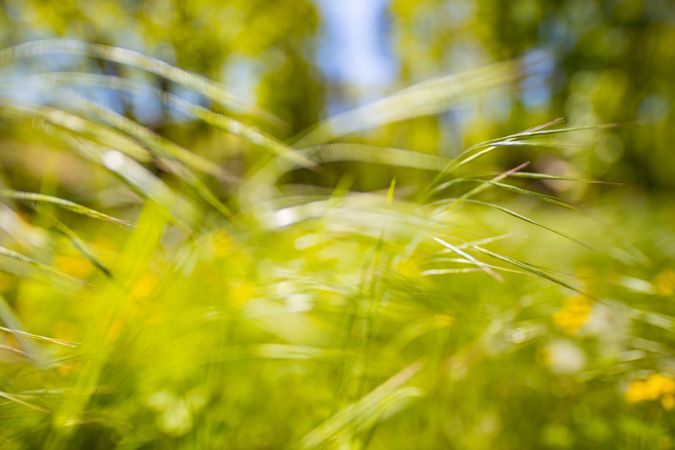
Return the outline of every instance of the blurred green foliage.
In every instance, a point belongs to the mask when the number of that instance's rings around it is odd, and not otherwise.
[[[129,1],[71,0],[59,2],[3,0],[0,12],[0,42],[5,46],[45,37],[67,37],[139,50],[168,61],[180,67],[226,83],[240,82],[242,90],[252,86],[250,94],[266,109],[282,117],[286,122],[285,132],[288,136],[317,122],[323,103],[320,78],[312,62],[314,42],[320,19],[311,0],[287,0],[271,2],[264,0],[243,0],[227,1],[209,0]],[[122,68],[101,62],[99,70],[104,73],[118,73]]]
[[[560,2],[471,0],[392,0],[390,7],[390,31],[395,43],[395,56],[399,65],[399,86],[451,71],[461,70],[495,61],[525,56],[529,62],[539,61],[544,68],[467,104],[450,119],[421,119],[398,130],[397,146],[455,154],[461,147],[556,117],[564,117],[573,125],[596,123],[622,123],[623,128],[597,134],[584,150],[570,157],[588,175],[620,180],[650,189],[672,189],[675,166],[668,145],[675,137],[672,133],[675,68],[675,18],[670,1],[617,0]],[[324,89],[315,58],[321,20],[317,7],[310,1],[128,1],[122,2],[69,0],[64,2],[20,1],[4,0],[0,18],[0,41],[4,46],[40,37],[62,36],[138,49],[227,84],[233,82],[246,89],[259,105],[286,121],[281,134],[288,137],[316,123],[324,107]],[[113,65],[100,69],[107,73],[120,69]]]
[[[675,163],[669,144],[675,137],[673,130],[675,95],[675,15],[672,3],[667,1],[622,0],[546,2],[535,0],[455,0],[394,0],[391,4],[402,78],[410,82],[442,72],[493,61],[530,55],[532,60],[545,59],[543,74],[533,74],[506,90],[506,112],[500,98],[479,102],[456,127],[459,140],[471,144],[489,134],[501,134],[550,117],[564,117],[573,125],[595,123],[621,123],[627,125],[617,130],[599,133],[591,145],[573,158],[575,163],[594,176],[620,180],[648,188],[672,190]]]
[[[668,195],[674,163],[667,155],[672,136],[673,12],[666,1],[391,1],[390,19],[400,71],[392,95],[321,120],[331,81],[322,79],[314,59],[322,22],[311,1],[26,1],[0,0],[0,39],[5,46],[58,36],[80,41],[49,40],[11,48],[0,53],[0,449],[334,448],[341,449],[545,448],[667,449],[675,446],[675,209]],[[600,122],[642,122],[604,129]],[[605,185],[594,178],[626,182],[628,186]],[[569,123],[548,120],[564,115]]]

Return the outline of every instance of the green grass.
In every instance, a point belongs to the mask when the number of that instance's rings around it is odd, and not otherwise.
[[[441,111],[475,92],[519,78],[516,61],[411,87],[366,107],[328,120],[288,144],[265,131],[276,118],[242,103],[217,84],[133,52],[71,41],[47,41],[2,51],[0,60],[11,67],[26,57],[48,57],[46,52],[67,51],[112,60],[184,85],[214,102],[211,109],[162,92],[166,105],[205,123],[218,145],[176,140],[83,98],[75,86],[83,84],[127,92],[151,88],[139,78],[122,79],[84,73],[36,74],[1,85],[0,92],[29,88],[45,94],[48,104],[29,103],[8,95],[0,96],[0,119],[6,132],[1,144],[0,283],[0,447],[9,449],[292,448],[380,449],[489,448],[670,448],[673,444],[673,296],[675,284],[672,210],[634,206],[623,211],[600,206],[589,212],[547,187],[547,183],[588,183],[588,190],[617,198],[616,187],[562,175],[525,172],[527,160],[504,172],[496,155],[532,145],[542,152],[571,147],[566,137],[595,128],[563,128],[559,120],[471,147],[453,159],[396,148],[347,142],[351,133]],[[386,179],[386,184],[363,190],[370,178]]]

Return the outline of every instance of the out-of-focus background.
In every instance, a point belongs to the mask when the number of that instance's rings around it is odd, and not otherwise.
[[[648,190],[673,190],[675,161],[672,157],[675,62],[674,7],[668,0],[625,0],[546,2],[534,0],[442,0],[246,1],[83,1],[4,0],[0,12],[0,43],[4,46],[41,38],[68,37],[134,49],[222,82],[230,89],[285,120],[282,135],[293,136],[329,114],[344,111],[410,84],[443,74],[516,58],[526,62],[522,78],[467,99],[440,116],[421,118],[390,131],[397,146],[433,153],[453,155],[466,146],[561,116],[572,125],[619,123],[624,126],[597,134],[593,142],[570,158],[578,170],[592,176],[621,181]],[[110,98],[115,107],[153,127],[162,127],[167,119],[158,104]],[[89,69],[112,75],[121,70],[115,65],[92,62]],[[31,63],[66,66],[73,62],[50,58]],[[555,165],[551,158],[540,158],[539,167]]]
[[[340,449],[671,449],[675,444],[675,157],[675,5],[669,0],[0,0],[0,449]]]

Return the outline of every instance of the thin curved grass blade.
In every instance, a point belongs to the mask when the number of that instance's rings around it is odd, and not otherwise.
[[[439,171],[447,164],[448,159],[438,156],[403,149],[360,144],[333,143],[304,149],[300,152],[306,155],[317,163],[327,163],[347,161],[359,162],[433,171]]]
[[[51,217],[54,223],[54,228],[67,238],[80,253],[83,256],[96,268],[103,273],[106,277],[111,278],[113,277],[111,270],[105,265],[73,230],[63,223],[54,217]]]
[[[174,94],[161,91],[156,87],[130,79],[104,75],[81,73],[62,73],[57,72],[33,76],[34,84],[39,86],[42,81],[63,84],[67,84],[75,82],[90,85],[132,92],[152,93],[175,110],[187,115],[195,117],[213,126],[238,137],[258,147],[266,149],[279,156],[307,168],[313,168],[315,164],[291,147],[253,127],[231,117],[218,113],[199,105],[190,102]],[[30,78],[27,82],[31,82]]]
[[[511,175],[511,178],[517,178],[541,180],[562,181],[578,182],[582,183],[595,184],[618,185],[623,185],[623,183],[602,180],[581,178],[572,177],[549,174],[544,173],[522,172],[518,172]]]
[[[197,74],[180,69],[166,62],[129,49],[85,42],[72,39],[46,39],[19,44],[15,46],[0,50],[0,64],[8,64],[23,58],[34,57],[52,53],[66,53],[94,57],[138,68],[162,77],[200,93],[205,97],[233,110],[242,113],[254,115],[279,126],[284,123],[271,114],[256,107],[227,91],[219,84]]]
[[[76,348],[78,345],[78,343],[49,337],[27,332],[22,330],[0,326],[0,331],[17,335],[28,337],[33,339],[51,343],[54,344],[71,348]]]
[[[41,365],[45,362],[40,348],[30,339],[23,333],[23,327],[21,323],[14,313],[11,307],[7,302],[4,297],[0,296],[0,320],[7,326],[3,327],[3,331],[8,330],[13,334],[22,350],[23,354],[36,364]]]
[[[52,267],[51,265],[43,263],[37,260],[3,246],[0,246],[0,256],[9,259],[38,270],[58,277],[66,281],[75,282],[78,284],[82,284],[82,280],[75,278]]]
[[[464,258],[472,264],[476,265],[479,269],[483,271],[489,275],[493,278],[499,281],[503,281],[502,277],[488,266],[468,253],[464,251],[442,239],[436,237],[432,237],[434,241],[456,253]]]
[[[403,89],[372,103],[332,117],[314,127],[293,142],[294,147],[301,148],[315,146],[349,134],[376,128],[389,123],[406,120],[416,117],[435,114],[447,110],[463,99],[484,90],[512,82],[520,77],[519,63],[515,61],[506,61],[477,69],[451,74],[425,81]]]
[[[419,362],[407,367],[394,375],[382,384],[360,399],[344,408],[307,434],[300,443],[300,447],[306,449],[315,448],[331,440],[348,428],[354,427],[362,431],[373,426],[375,421],[390,408],[392,404],[404,399],[420,398],[423,394],[418,388],[402,387],[407,382],[421,370],[422,366]]]
[[[47,413],[49,412],[45,409],[32,403],[27,402],[13,395],[3,391],[0,391],[0,397],[28,408],[42,413]]]
[[[112,223],[124,227],[131,227],[131,222],[114,217],[77,203],[58,197],[38,193],[17,191],[5,189],[0,189],[0,197],[10,199],[28,202],[47,203],[78,214]]]
[[[533,274],[541,278],[549,281],[585,296],[591,298],[588,294],[582,291],[578,288],[534,266],[520,260],[514,258],[510,258],[476,245],[472,245],[473,248],[484,254],[517,267],[525,271]]]
[[[571,210],[579,212],[580,210],[578,207],[553,196],[515,186],[497,181],[490,180],[488,183],[499,188],[519,194],[529,196],[548,203]]]
[[[142,197],[154,202],[178,225],[187,230],[192,229],[188,224],[193,222],[196,217],[196,211],[193,204],[183,197],[177,194],[161,180],[132,158],[114,149],[104,147],[90,141],[69,136],[63,136],[82,157],[102,167],[112,173],[125,182],[127,186]]]
[[[555,229],[547,226],[513,210],[494,203],[476,200],[474,199],[462,199],[461,202],[466,203],[470,203],[485,206],[496,209],[502,212],[518,219],[536,226],[558,235],[575,243],[576,244],[588,249],[592,250],[592,247],[577,239]]]
[[[443,209],[448,209],[452,208],[459,202],[463,200],[471,198],[473,196],[477,195],[492,186],[494,183],[506,178],[511,174],[516,172],[525,167],[529,165],[529,162],[526,162],[504,172],[499,174],[490,180],[486,180],[482,181],[479,185],[467,192],[458,198],[450,201],[450,203]]]
[[[229,183],[234,183],[238,180],[228,173],[221,167],[215,163],[194,153],[155,133],[149,129],[130,119],[109,109],[84,99],[79,99],[85,110],[93,113],[112,126],[136,139],[158,156],[174,159],[191,168],[214,176]]]
[[[149,162],[151,158],[150,153],[144,148],[131,139],[115,131],[100,124],[60,109],[44,106],[11,104],[0,100],[1,111],[7,112],[45,121],[53,126],[58,127],[76,136],[89,139],[116,149],[130,157],[138,161],[145,163]]]

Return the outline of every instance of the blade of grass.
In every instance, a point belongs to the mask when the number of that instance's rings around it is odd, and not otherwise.
[[[512,178],[519,178],[541,180],[566,181],[594,184],[621,185],[623,185],[623,183],[609,181],[571,177],[547,174],[543,173],[522,172],[518,172],[511,175]]]
[[[307,434],[300,442],[300,447],[308,449],[318,447],[332,439],[351,425],[361,429],[372,426],[372,420],[378,415],[384,413],[390,401],[395,399],[420,397],[423,392],[414,388],[402,388],[403,385],[419,372],[422,366],[419,361],[401,370],[379,386],[355,402],[349,405],[325,421]]]
[[[375,128],[392,122],[401,121],[415,117],[434,114],[447,110],[462,99],[477,92],[511,82],[519,78],[520,74],[517,61],[508,61],[464,72],[451,74],[425,81],[398,91],[391,95],[361,107],[332,117],[312,128],[293,141],[293,145],[298,148],[314,146],[348,134]]]
[[[567,239],[581,246],[590,250],[594,250],[591,246],[555,229],[542,224],[524,215],[497,204],[473,199],[464,199],[460,202],[469,203],[485,206],[496,209],[504,213],[536,226],[544,229]]]
[[[133,137],[146,146],[147,148],[158,156],[173,159],[180,162],[193,169],[215,176],[221,180],[232,184],[238,182],[237,178],[229,174],[222,168],[216,164],[194,153],[155,133],[149,129],[126,117],[111,110],[84,99],[78,99],[85,110],[93,113],[109,124]]]
[[[165,103],[182,113],[198,118],[215,127],[239,137],[256,146],[270,151],[274,154],[307,168],[312,168],[316,165],[291,147],[253,127],[231,117],[218,113],[199,105],[190,102],[174,94],[161,91],[155,87],[147,84],[139,83],[135,80],[103,75],[79,73],[57,73],[42,74],[34,79],[38,81],[46,80],[56,83],[70,83],[75,82],[131,92],[153,93]]]
[[[66,281],[82,284],[82,280],[77,279],[54,268],[51,265],[43,263],[20,253],[0,245],[0,257],[4,257],[21,263],[43,272],[56,276]]]
[[[502,277],[488,266],[474,257],[468,253],[449,243],[448,242],[436,237],[432,237],[432,239],[441,245],[447,248],[461,256],[471,263],[475,265],[493,278],[499,281],[503,281]]]
[[[128,227],[132,224],[125,220],[116,218],[74,202],[58,197],[36,193],[10,190],[4,189],[0,189],[0,197],[5,198],[29,202],[42,202],[52,204],[72,212],[89,217],[105,221],[124,227]]]
[[[434,191],[435,187],[444,176],[450,173],[454,170],[474,160],[491,152],[500,147],[496,146],[491,146],[473,155],[469,155],[477,146],[473,146],[463,151],[453,160],[448,163],[433,179],[426,188],[422,190],[418,196],[419,201],[425,202]],[[530,128],[524,132],[540,130],[561,123],[564,119],[558,118],[546,123]]]
[[[447,163],[447,159],[439,156],[391,147],[382,147],[370,145],[345,143],[334,143],[304,149],[300,152],[318,163],[326,163],[346,161],[353,161],[402,167],[415,169],[435,171],[441,170]]]
[[[25,401],[13,395],[3,391],[0,391],[0,397],[28,408],[42,413],[49,413],[46,409]]]
[[[103,147],[93,142],[71,137],[65,138],[82,157],[104,168],[125,182],[127,186],[144,198],[152,201],[159,205],[171,220],[185,230],[191,230],[190,224],[196,219],[196,211],[194,205],[185,198],[177,194],[162,181],[135,160],[114,149]]]
[[[54,217],[51,218],[57,231],[64,235],[83,256],[97,269],[103,273],[106,277],[111,278],[113,277],[112,273],[108,267],[100,261],[100,260],[75,232],[63,223]]]
[[[458,198],[451,201],[445,208],[446,210],[452,208],[459,202],[463,200],[467,199],[480,193],[489,188],[492,184],[501,180],[527,166],[530,162],[525,162],[511,169],[499,174],[490,180],[483,181],[476,187],[467,192]]]
[[[44,336],[31,333],[21,330],[15,328],[11,328],[0,326],[0,331],[28,337],[34,339],[62,346],[73,348],[77,348],[78,343]]]
[[[23,327],[21,323],[14,313],[11,307],[7,302],[4,297],[0,296],[0,319],[7,327],[3,327],[3,331],[8,330],[13,334],[25,355],[34,363],[39,366],[44,367],[46,361],[42,354],[41,349],[23,333]]]
[[[500,254],[491,251],[476,245],[472,245],[473,248],[484,254],[517,267],[527,272],[529,272],[541,278],[549,281],[585,296],[591,298],[591,296],[572,285],[551,275],[544,271],[534,266],[520,260],[514,258],[510,258]]]
[[[46,106],[8,104],[0,99],[1,111],[22,115],[35,119],[41,119],[53,125],[69,132],[76,136],[89,139],[118,150],[130,157],[144,163],[149,162],[151,158],[148,151],[129,138],[102,125],[62,110]]]
[[[94,57],[138,68],[150,73],[157,75],[193,90],[208,98],[236,111],[254,115],[277,125],[284,123],[269,113],[259,109],[240,98],[230,93],[217,83],[199,75],[178,68],[163,61],[132,50],[80,41],[72,39],[46,39],[19,44],[15,46],[0,50],[0,64],[7,64],[24,58],[35,57],[51,53],[67,53]]]

